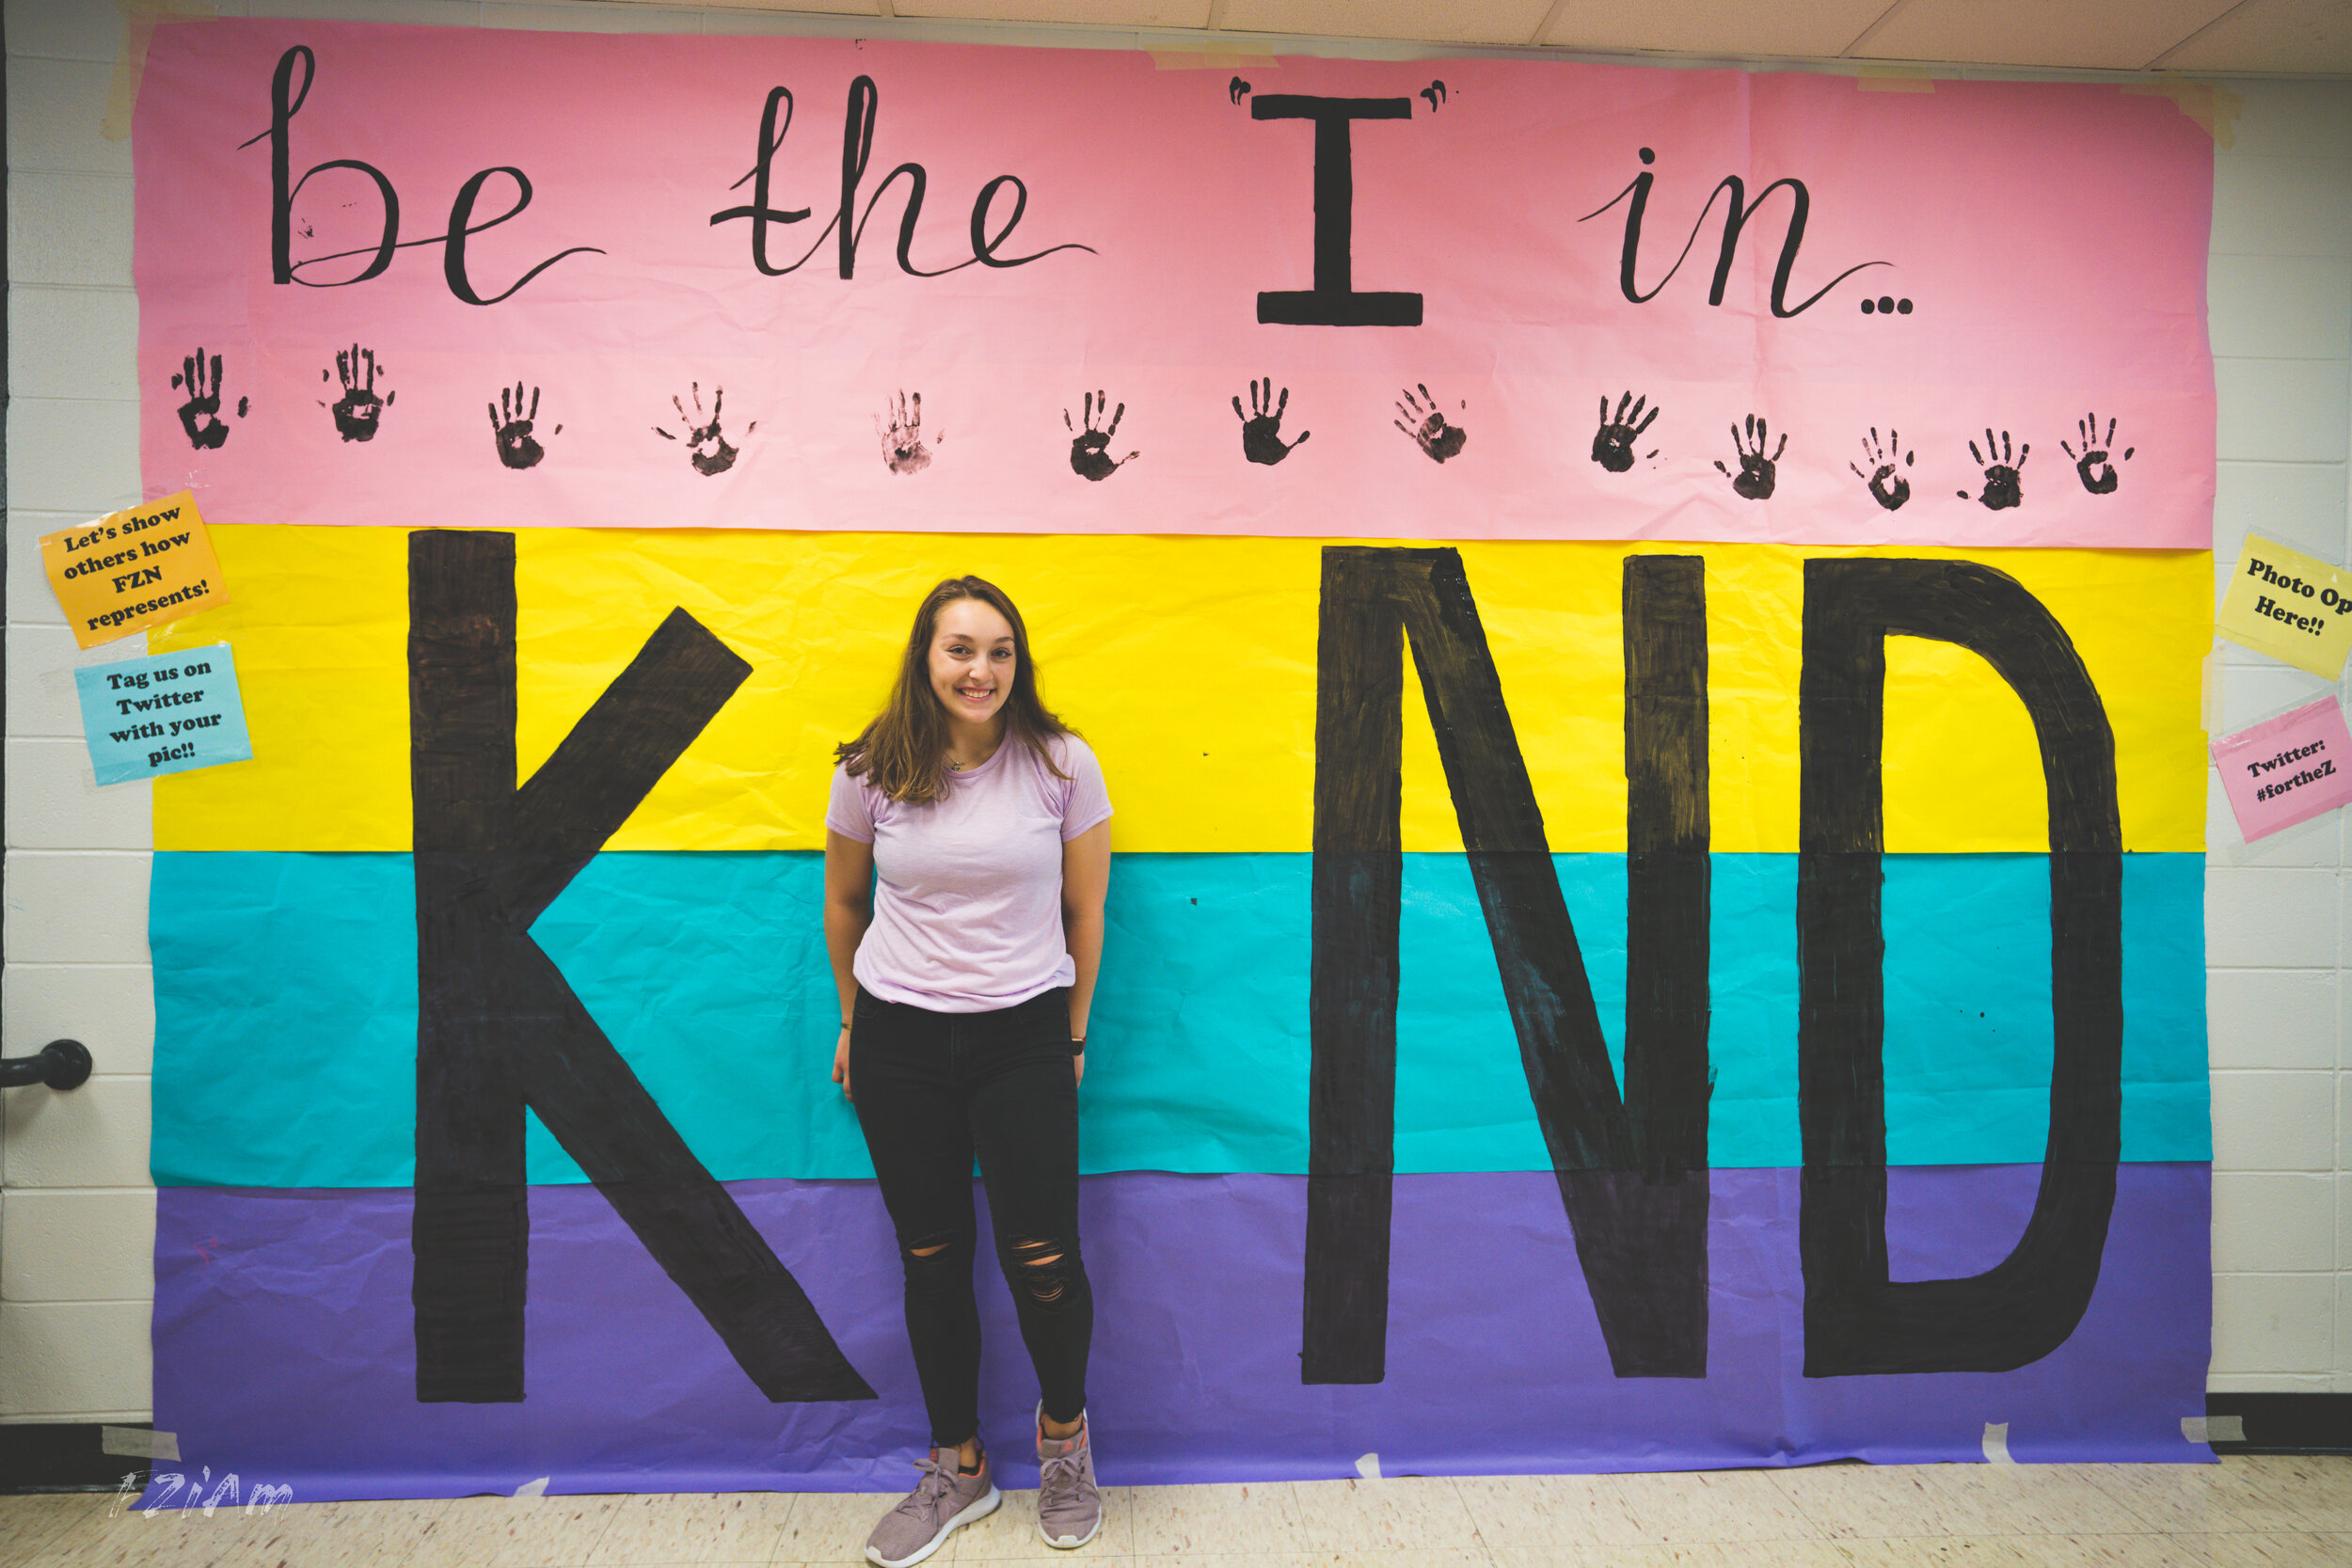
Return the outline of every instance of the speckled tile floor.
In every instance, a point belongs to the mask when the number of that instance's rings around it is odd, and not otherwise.
[[[1645,1475],[1388,1480],[1107,1489],[1104,1532],[1081,1553],[1050,1552],[1034,1534],[1035,1494],[1010,1493],[997,1514],[955,1535],[932,1560],[1022,1565],[1097,1562],[1218,1568],[2352,1568],[2352,1457],[2231,1457],[2218,1465],[1864,1465]],[[656,1568],[688,1564],[855,1564],[866,1531],[889,1500],[877,1496],[755,1494],[600,1496],[415,1502],[291,1503],[268,1510],[131,1512],[114,1496],[0,1497],[0,1564],[12,1568]]]

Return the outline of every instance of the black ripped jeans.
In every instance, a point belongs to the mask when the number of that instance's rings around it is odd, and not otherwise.
[[[989,1199],[998,1259],[1012,1291],[1022,1333],[1039,1377],[1045,1414],[1058,1422],[1074,1421],[1082,1412],[1094,1308],[1077,1236],[1077,1094],[1069,1043],[1068,991],[1057,988],[1013,1007],[983,1013],[942,1013],[876,998],[860,987],[852,1014],[849,1074],[853,1101],[898,1243],[905,1279],[905,1317],[935,1447],[953,1448],[977,1434],[980,1326],[974,1289],[976,1223],[970,1177],[977,1157]]]

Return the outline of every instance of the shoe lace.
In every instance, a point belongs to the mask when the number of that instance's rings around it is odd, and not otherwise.
[[[1041,1457],[1041,1508],[1059,1503],[1077,1502],[1085,1484],[1081,1450],[1073,1444],[1070,1452],[1059,1455]]]
[[[897,1513],[923,1517],[932,1513],[936,1502],[946,1495],[954,1483],[949,1468],[931,1456],[916,1460],[915,1466],[925,1474],[914,1490],[898,1504]]]

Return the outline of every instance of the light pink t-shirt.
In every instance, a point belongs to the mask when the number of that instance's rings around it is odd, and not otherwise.
[[[827,829],[873,846],[878,877],[873,919],[853,959],[853,975],[874,996],[945,1013],[981,1012],[1009,1007],[1075,979],[1061,920],[1062,846],[1113,814],[1100,768],[1089,747],[1072,735],[1048,743],[1068,779],[1057,778],[1025,744],[1009,736],[985,764],[949,776],[947,798],[923,806],[896,802],[837,765],[826,818]]]

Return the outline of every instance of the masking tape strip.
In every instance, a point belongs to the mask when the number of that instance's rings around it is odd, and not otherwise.
[[[1237,49],[1229,44],[1221,43],[1212,48],[1191,50],[1177,48],[1159,48],[1146,51],[1158,71],[1277,69],[1279,64],[1270,45],[1255,50],[1246,47]]]
[[[2244,1420],[2242,1415],[2212,1415],[2214,1416],[2183,1418],[2181,1425],[2185,1439],[2191,1443],[2245,1442]]]
[[[2122,90],[2128,94],[2160,96],[2170,99],[2182,113],[2206,132],[2219,148],[2226,150],[2234,147],[2234,121],[2245,106],[2242,96],[2219,84],[2199,81],[2167,80],[2152,82],[2122,84]]]
[[[161,23],[216,19],[218,12],[215,0],[115,0],[125,25],[100,133],[104,139],[119,141],[129,137],[154,27]]]
[[[181,1458],[175,1433],[131,1427],[106,1426],[101,1428],[102,1452],[111,1455],[166,1459],[178,1462]]]
[[[1931,93],[1936,89],[1930,68],[1919,66],[1865,64],[1860,67],[1855,79],[1857,89],[1864,92]]]

